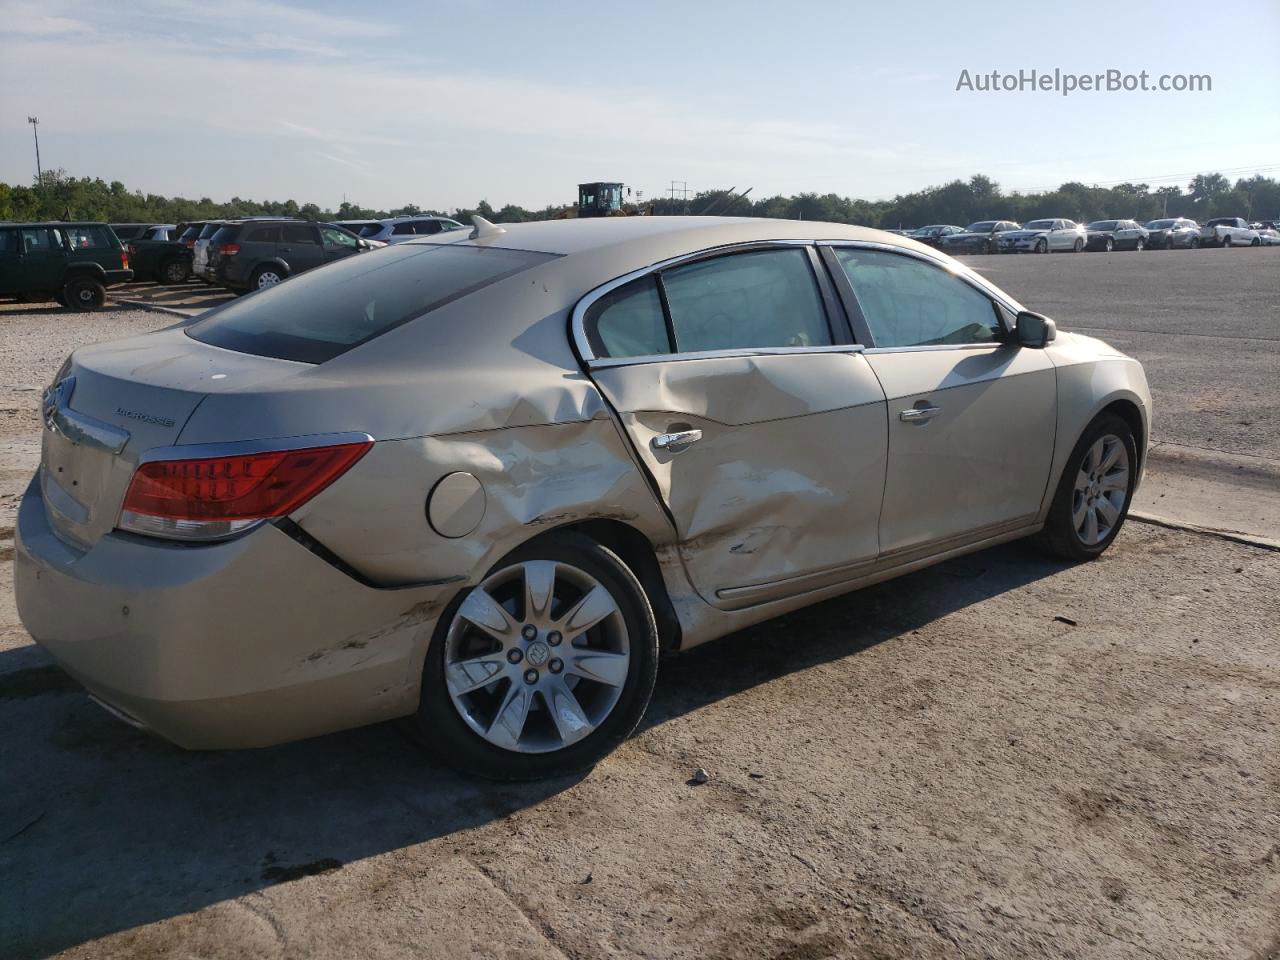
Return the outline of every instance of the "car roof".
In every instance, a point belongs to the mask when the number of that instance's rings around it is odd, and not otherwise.
[[[773,240],[857,240],[884,243],[938,255],[932,249],[906,237],[865,227],[816,221],[780,220],[757,218],[635,216],[537,221],[499,225],[504,232],[473,239],[468,234],[453,240],[440,235],[413,239],[404,242],[425,244],[442,243],[487,246],[564,255],[569,255],[613,247],[631,247],[652,257],[651,263],[693,251],[725,245]]]

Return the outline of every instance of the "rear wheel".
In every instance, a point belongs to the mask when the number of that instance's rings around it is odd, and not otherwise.
[[[1227,235],[1222,238],[1222,246],[1227,247],[1231,247],[1233,244],[1233,238],[1229,235]]]
[[[78,278],[70,281],[63,287],[63,295],[69,307],[79,311],[87,311],[100,309],[105,305],[106,291],[105,286],[97,280],[90,278]]]
[[[265,289],[281,283],[285,278],[285,272],[280,268],[273,265],[260,267],[254,272],[251,278],[252,289]]]
[[[619,745],[634,730],[648,704],[656,677],[659,640],[652,608],[636,577],[613,552],[574,532],[544,536],[508,555],[481,583],[458,598],[441,619],[427,655],[416,726],[431,751],[456,769],[494,779],[523,780],[562,775],[587,769]]]
[[[1116,537],[1127,515],[1137,475],[1138,460],[1134,435],[1127,422],[1116,414],[1105,413],[1092,422],[1078,441],[1066,465],[1039,540],[1050,552],[1069,560],[1086,560],[1099,556]]]
[[[160,272],[160,279],[162,283],[176,285],[185,283],[190,278],[190,267],[186,261],[179,259],[172,259],[164,263]]]

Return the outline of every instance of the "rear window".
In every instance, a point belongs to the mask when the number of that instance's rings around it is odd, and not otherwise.
[[[399,244],[368,254],[354,256],[292,278],[288,282],[254,294],[189,327],[186,333],[198,341],[248,354],[319,364],[446,304],[500,280],[555,258],[552,254],[494,248]]]
[[[222,228],[222,224],[210,223],[203,226],[198,235],[198,239],[207,239],[213,236],[218,230]]]
[[[383,227],[382,223],[374,223],[360,227],[358,232],[361,237],[371,237],[382,231]]]
[[[110,229],[104,226],[71,226],[62,228],[72,250],[106,249],[119,248],[119,242]]]
[[[210,237],[212,247],[213,246],[234,241],[238,238],[241,231],[240,226],[225,226],[220,229]]]

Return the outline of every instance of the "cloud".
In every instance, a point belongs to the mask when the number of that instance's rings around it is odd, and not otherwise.
[[[13,35],[36,37],[45,37],[87,32],[93,28],[85,21],[69,17],[48,14],[48,6],[29,2],[7,2],[0,5],[0,17],[3,21],[3,32]]]

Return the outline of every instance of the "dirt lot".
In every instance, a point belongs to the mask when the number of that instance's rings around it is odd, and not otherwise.
[[[1215,958],[1277,960],[1280,938],[1280,553],[1214,536],[1132,522],[1100,562],[1074,567],[1047,560],[1024,543],[990,550],[788,616],[667,662],[642,731],[586,778],[499,788],[434,769],[393,727],[375,727],[258,752],[186,754],[117,723],[94,706],[26,638],[11,607],[11,505],[39,455],[35,394],[75,342],[167,324],[166,315],[123,310],[90,317],[0,307],[0,720],[0,956],[364,957]],[[1271,250],[990,259],[979,264],[1024,301],[1074,329],[1087,324],[1146,361],[1157,402],[1156,439],[1186,454],[1153,459],[1151,481],[1175,519],[1205,489],[1248,503],[1244,533],[1265,536],[1280,445],[1273,411],[1280,374],[1280,274]],[[1204,286],[1220,312],[1202,325]],[[698,766],[712,775],[702,787],[688,782]]]

